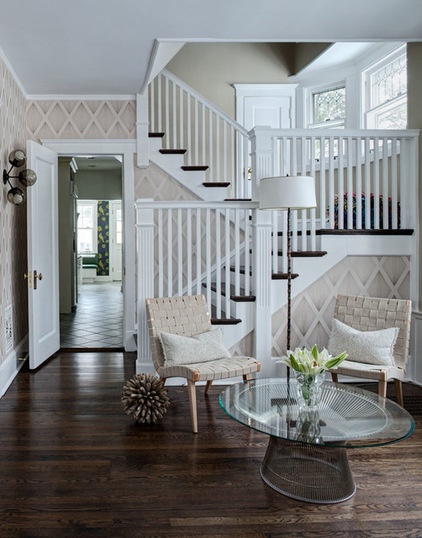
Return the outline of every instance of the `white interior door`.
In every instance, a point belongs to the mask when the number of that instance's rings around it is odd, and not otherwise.
[[[37,173],[37,182],[31,187],[27,189],[28,266],[27,270],[29,319],[29,365],[31,369],[35,369],[60,348],[59,286],[58,253],[58,209],[57,154],[53,151],[32,141],[27,142],[27,166]]]
[[[258,126],[264,126],[276,129],[289,129],[295,127],[295,118],[296,114],[295,103],[296,90],[297,84],[234,84],[236,95],[236,121],[249,131],[251,129]],[[242,146],[239,150],[241,154],[241,162],[243,162],[243,150]],[[248,162],[249,170],[251,160],[249,155]]]
[[[272,128],[278,128],[282,129],[295,127],[295,106],[296,84],[235,84],[236,98],[236,121],[249,130],[257,126],[268,126]]]

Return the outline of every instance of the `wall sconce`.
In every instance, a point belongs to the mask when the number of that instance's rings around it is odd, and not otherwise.
[[[8,158],[11,165],[11,167],[8,172],[5,168],[3,171],[3,182],[6,186],[7,182],[11,188],[10,189],[7,194],[8,201],[16,205],[21,205],[25,200],[25,193],[20,187],[13,187],[10,181],[11,178],[16,178],[23,186],[28,187],[33,186],[37,179],[36,173],[30,169],[25,169],[19,172],[19,174],[14,176],[10,175],[10,173],[14,167],[19,168],[24,166],[26,162],[26,156],[23,150],[15,150],[10,153]]]

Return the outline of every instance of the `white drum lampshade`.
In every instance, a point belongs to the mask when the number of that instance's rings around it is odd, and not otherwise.
[[[284,177],[273,177],[263,178],[259,183],[259,208],[276,210],[287,209],[303,209],[316,207],[315,181],[313,177],[309,176],[288,176]]]

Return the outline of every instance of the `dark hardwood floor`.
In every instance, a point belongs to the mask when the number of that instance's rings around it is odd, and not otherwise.
[[[199,434],[191,434],[187,392],[185,388],[168,388],[171,405],[161,425],[138,426],[124,413],[120,398],[123,383],[134,375],[134,354],[89,352],[85,353],[61,353],[35,372],[22,371],[0,402],[0,537],[74,537],[95,536],[119,538],[148,537],[310,537],[422,537],[422,388],[410,385],[405,386],[405,400],[411,400],[418,425],[413,435],[402,442],[378,448],[349,450],[349,457],[357,486],[357,494],[350,500],[336,505],[313,505],[286,498],[267,487],[260,477],[259,469],[267,444],[267,437],[234,422],[219,407],[218,396],[223,387],[214,386],[207,399],[199,389]]]

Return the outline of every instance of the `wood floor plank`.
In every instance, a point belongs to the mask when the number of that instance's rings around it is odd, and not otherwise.
[[[171,404],[161,424],[138,425],[124,413],[120,399],[123,383],[134,375],[135,354],[91,353],[61,353],[34,373],[24,368],[0,402],[0,537],[50,537],[59,538],[91,536],[119,538],[148,538],[243,537],[247,538],[306,537],[395,537],[422,538],[422,388],[405,383],[404,394],[420,413],[415,415],[417,427],[413,435],[399,443],[377,448],[350,449],[348,453],[357,488],[356,495],[348,501],[333,505],[318,505],[296,501],[275,492],[262,481],[259,470],[269,438],[233,421],[219,408],[218,397],[222,387],[213,386],[208,397],[198,390],[199,434],[193,435],[190,429],[189,405],[186,387],[168,387]]]

